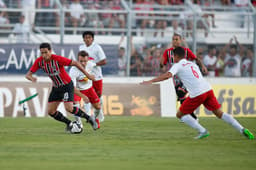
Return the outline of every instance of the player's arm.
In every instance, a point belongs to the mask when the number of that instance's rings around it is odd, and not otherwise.
[[[85,74],[87,78],[93,81],[95,81],[95,77],[87,72],[81,65],[79,62],[72,60],[73,61],[69,64],[72,66],[76,66],[79,70]]]
[[[89,103],[89,100],[87,96],[80,92],[80,90],[78,90],[75,86],[74,89],[74,93],[80,97],[83,98],[83,99],[85,103]]]
[[[197,57],[195,60],[197,64],[202,70],[203,73],[207,74],[208,72],[207,68],[206,67],[203,63],[201,59]]]
[[[26,77],[25,75],[26,79],[31,80],[29,81],[36,82],[37,80],[37,78],[35,77],[33,77],[33,72],[32,72],[29,70],[26,75]]]
[[[106,59],[104,59],[96,63],[96,66],[100,66],[108,64],[107,63]]]
[[[141,82],[140,84],[145,85],[146,85],[158,82],[169,79],[170,78],[173,76],[171,72],[167,72],[163,74],[162,74],[159,76],[150,80]]]

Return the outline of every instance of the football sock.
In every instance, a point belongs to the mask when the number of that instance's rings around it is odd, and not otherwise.
[[[80,117],[85,118],[87,120],[91,117],[88,115],[79,108],[75,107],[73,107],[73,111],[72,114],[73,114]]]
[[[96,118],[99,114],[100,114],[101,110],[102,109],[94,109],[94,114]]]
[[[89,116],[91,112],[91,103],[84,103],[84,108],[87,114],[88,112]]]
[[[62,112],[56,111],[53,115],[49,115],[52,117],[56,120],[66,123],[68,125],[72,122],[61,113]]]
[[[194,113],[193,111],[190,115],[195,119],[197,120],[197,117]]]
[[[82,123],[81,118],[79,116],[75,115],[74,115],[76,122],[80,123],[81,125]],[[79,108],[81,106],[79,105],[81,104],[77,103],[72,106]]]
[[[226,113],[223,113],[222,117],[220,118],[232,126],[236,129],[241,133],[243,133],[243,129],[244,127],[234,118],[230,115]]]
[[[189,114],[182,116],[181,119],[182,121],[191,127],[197,130],[201,133],[205,132],[206,130],[203,126],[198,123],[198,121],[197,121]]]

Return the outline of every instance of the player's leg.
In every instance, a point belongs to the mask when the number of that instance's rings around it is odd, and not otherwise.
[[[196,120],[192,117],[190,113],[192,113],[199,105],[200,107],[201,101],[199,97],[199,100],[194,98],[192,100],[189,96],[182,104],[178,111],[176,115],[177,117],[177,118],[181,119],[184,123],[193,128],[197,130],[199,134],[195,139],[199,139],[204,138],[208,136],[209,136],[209,134],[207,130]]]
[[[187,98],[188,94],[188,93],[182,82],[176,77],[172,80],[174,81],[175,89],[177,97],[180,102],[181,105],[186,98]],[[195,112],[190,113],[191,115],[194,119],[198,120],[197,116],[193,113]]]
[[[75,115],[86,119],[88,123],[89,122],[92,126],[95,131],[96,130],[98,126],[94,119],[88,115],[83,111],[80,108],[74,107],[73,103],[74,99],[74,89],[72,81],[70,81],[72,82],[68,84],[63,87],[64,95],[64,97],[63,97],[65,109],[69,112]]]
[[[57,88],[53,87],[50,93],[48,100],[48,115],[49,115],[55,119],[55,120],[65,123],[67,126],[68,127],[70,126],[72,122],[59,111],[57,111],[57,109],[59,105],[63,98],[63,94],[61,89],[59,88]]]
[[[225,113],[221,110],[221,106],[218,102],[215,96],[213,91],[212,90],[208,92],[208,98],[204,103],[204,105],[207,109],[212,111],[216,116],[217,117],[221,119],[232,126],[236,129],[242,134],[243,134],[250,139],[253,139],[254,137],[252,133],[247,129],[244,128],[234,117],[229,114]]]
[[[80,105],[81,97],[75,94],[74,95],[74,101],[73,106],[79,108],[80,108]],[[80,117],[76,115],[74,115],[76,121],[81,127],[82,129],[83,127],[82,121]]]
[[[103,122],[104,120],[103,105],[102,88],[103,90],[103,80],[99,80],[97,81],[93,81],[93,87],[100,100],[101,110],[98,116],[100,122]]]

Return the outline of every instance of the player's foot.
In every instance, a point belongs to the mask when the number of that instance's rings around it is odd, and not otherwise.
[[[99,120],[99,122],[103,122],[104,120],[104,115],[102,111],[101,111],[97,117]]]
[[[94,130],[97,130],[98,129],[98,125],[94,118],[91,116],[90,116],[88,120],[88,121],[91,125]]]
[[[243,131],[243,135],[249,139],[254,139],[254,136],[248,129],[244,128]]]
[[[196,139],[202,139],[208,137],[210,135],[208,131],[206,129],[206,131],[202,133],[198,133],[200,134],[194,138]]]
[[[67,132],[71,132],[71,130],[73,126],[73,122],[70,122],[70,124],[66,126],[65,131]]]
[[[96,118],[95,121],[96,121],[98,125],[98,130],[100,127],[100,123],[98,118]]]

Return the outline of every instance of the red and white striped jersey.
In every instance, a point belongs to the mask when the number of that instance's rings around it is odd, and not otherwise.
[[[60,87],[69,83],[70,83],[71,79],[69,75],[67,73],[64,67],[65,66],[67,66],[71,64],[72,60],[64,57],[52,54],[51,58],[49,61],[45,61],[43,57],[41,55],[40,57],[36,59],[34,63],[30,69],[31,72],[34,73],[39,69],[41,69],[51,78],[54,87]]]

